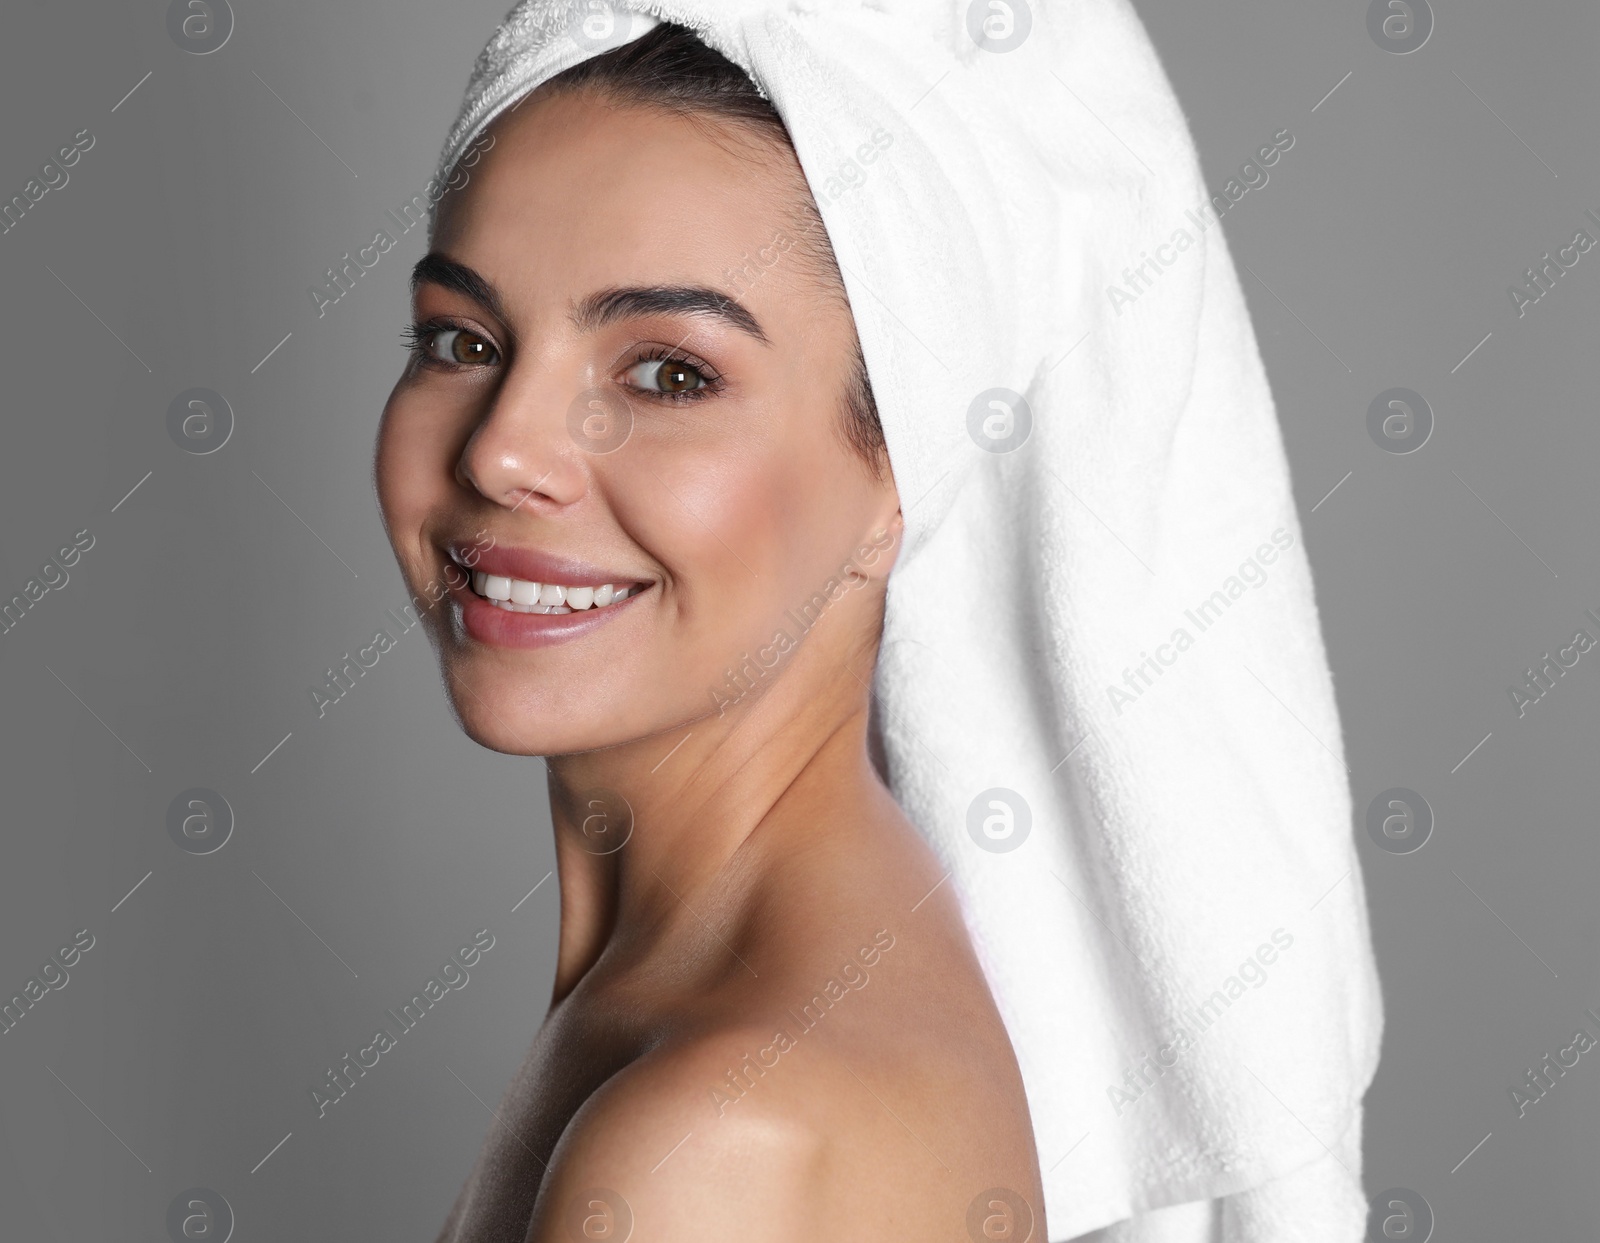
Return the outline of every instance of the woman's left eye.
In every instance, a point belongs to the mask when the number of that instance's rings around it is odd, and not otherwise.
[[[668,397],[688,397],[702,394],[712,382],[703,369],[682,359],[670,358],[646,358],[631,364],[623,374],[633,386]]]

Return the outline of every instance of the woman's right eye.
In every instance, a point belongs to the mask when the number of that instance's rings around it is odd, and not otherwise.
[[[493,345],[479,334],[460,327],[416,325],[409,334],[414,351],[427,360],[454,365],[490,365],[498,360],[498,354]]]

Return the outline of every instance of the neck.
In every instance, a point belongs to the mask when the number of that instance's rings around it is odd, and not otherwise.
[[[808,661],[804,648],[775,685],[725,711],[620,746],[547,760],[561,902],[561,926],[553,1004],[565,997],[606,952],[636,963],[671,940],[675,954],[729,953],[717,932],[735,922],[742,905],[765,875],[759,859],[785,857],[774,845],[790,839],[810,845],[828,832],[828,817],[816,814],[825,802],[876,797],[884,791],[868,755],[868,690],[871,674],[848,677],[836,662]],[[760,834],[761,849],[744,849]]]

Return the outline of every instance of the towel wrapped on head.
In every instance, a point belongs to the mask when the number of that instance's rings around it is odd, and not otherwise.
[[[839,261],[903,504],[905,544],[889,584],[874,716],[893,794],[942,857],[1024,1073],[1053,1237],[1062,1239],[1182,1202],[1221,1200],[1208,1217],[1226,1243],[1352,1240],[1367,1219],[1360,1177],[1361,1098],[1376,1066],[1383,1019],[1338,720],[1281,434],[1237,277],[1180,108],[1128,0],[636,0],[535,0],[517,5],[482,52],[441,161],[443,178],[495,117],[559,71],[669,21],[683,25],[748,72],[785,121]]]

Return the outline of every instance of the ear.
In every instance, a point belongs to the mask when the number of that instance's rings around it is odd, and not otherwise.
[[[886,579],[897,560],[903,536],[904,522],[896,493],[891,492],[889,502],[894,509],[886,515],[880,513],[879,520],[864,535],[854,554],[853,563],[860,574],[867,579]]]

